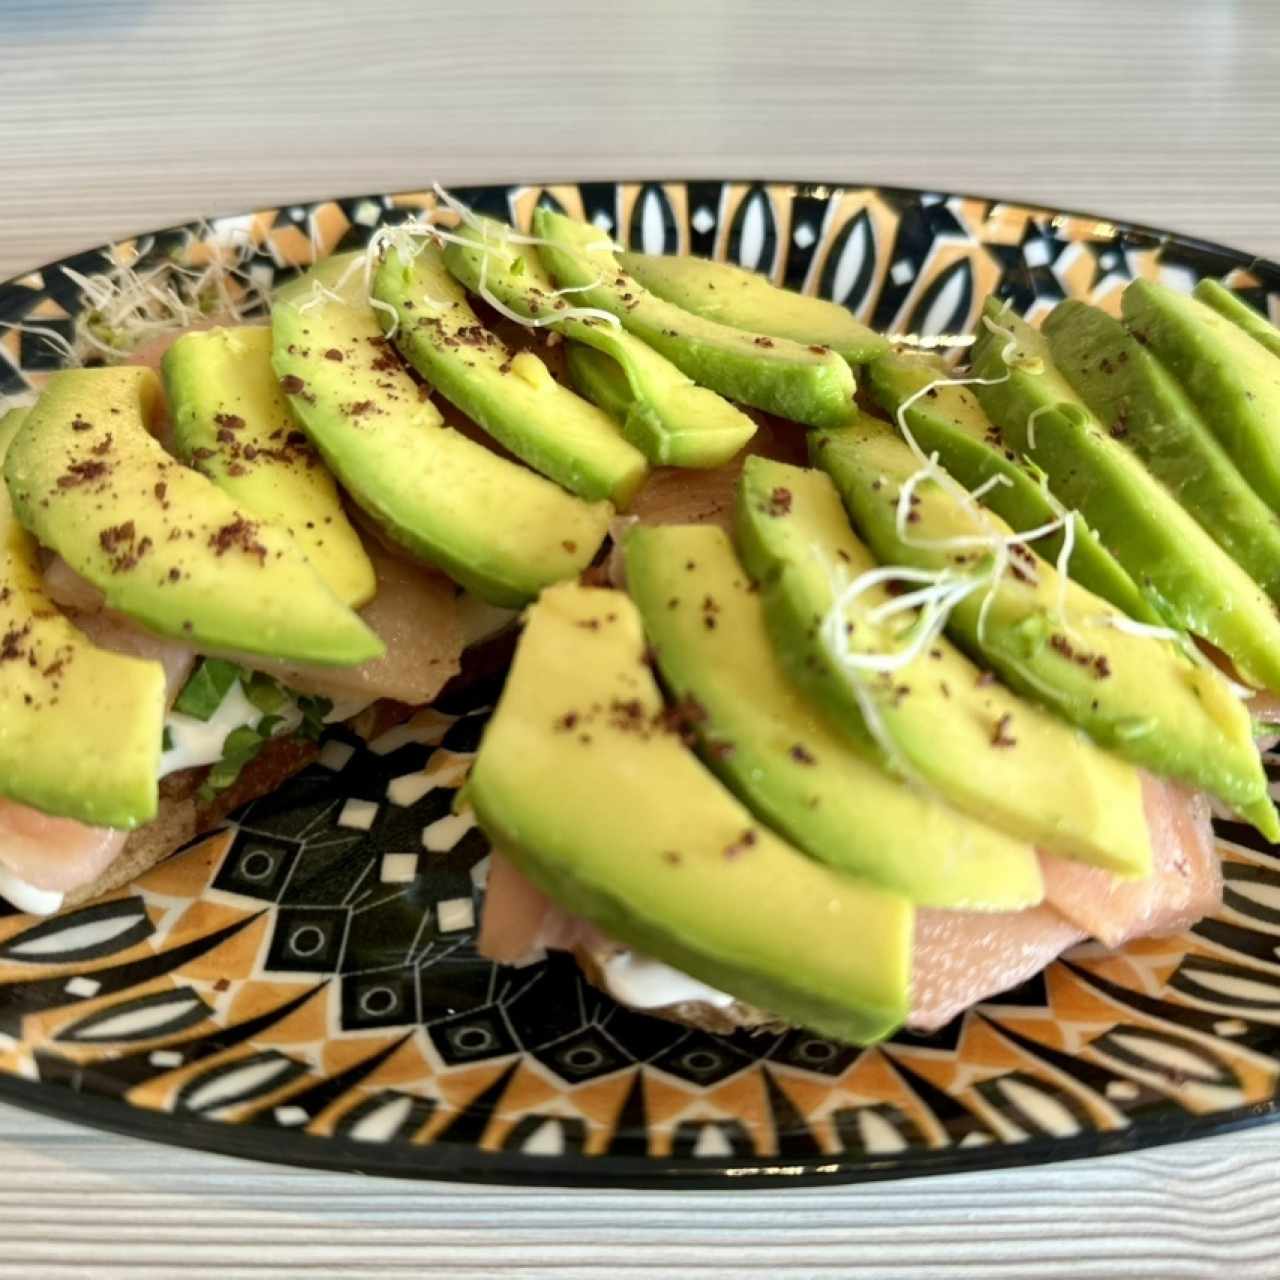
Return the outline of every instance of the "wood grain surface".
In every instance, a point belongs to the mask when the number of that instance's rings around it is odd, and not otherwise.
[[[698,0],[382,3],[205,0],[198,4],[0,0],[0,277],[109,238],[188,218],[333,194],[488,180],[752,175],[911,184],[1021,198],[1151,222],[1280,257],[1280,6],[1272,0],[1074,0],[1074,4]],[[1280,1276],[1280,1126],[1144,1154],[1034,1169],[822,1190],[708,1194],[551,1192],[403,1183],[289,1171],[143,1144],[0,1107],[0,1278],[444,1274],[454,1277],[586,1275],[993,1278],[1271,1278]]]

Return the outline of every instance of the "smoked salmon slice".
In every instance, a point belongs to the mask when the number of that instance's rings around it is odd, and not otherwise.
[[[1042,852],[1041,859],[1047,903],[1090,936],[1113,949],[1134,938],[1181,932],[1213,911],[1222,900],[1221,862],[1216,850],[1207,797],[1144,773],[1142,777],[1144,802],[1152,842],[1153,874],[1144,880],[1125,880],[1101,869]]]

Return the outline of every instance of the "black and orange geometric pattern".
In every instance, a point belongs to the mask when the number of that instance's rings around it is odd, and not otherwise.
[[[48,919],[0,915],[0,1094],[111,1127],[265,1158],[407,1175],[665,1185],[888,1176],[1104,1151],[1209,1131],[1270,1113],[1280,1078],[1280,852],[1236,824],[1219,824],[1227,888],[1222,912],[1184,936],[1139,942],[1118,953],[1082,946],[1023,987],[977,1007],[940,1032],[860,1051],[804,1032],[719,1037],[624,1010],[584,982],[567,956],[517,971],[492,966],[473,947],[487,864],[486,839],[453,803],[485,722],[483,706],[438,706],[367,745],[336,728],[316,765],[110,898]],[[637,248],[722,256],[843,303],[878,329],[948,341],[970,332],[985,294],[998,291],[1033,319],[1062,297],[1083,297],[1114,310],[1125,282],[1139,275],[1186,286],[1210,273],[1280,320],[1280,268],[1221,248],[1088,217],[940,193],[788,183],[672,182],[493,187],[458,192],[479,210],[526,225],[535,205],[548,201]],[[267,286],[318,256],[363,244],[373,229],[435,203],[429,191],[336,200],[187,227],[91,252],[0,285],[0,393],[36,388],[60,360],[31,324],[69,336],[82,299],[62,265],[90,275],[109,261],[174,253],[196,262],[233,235],[255,246],[250,268]]]

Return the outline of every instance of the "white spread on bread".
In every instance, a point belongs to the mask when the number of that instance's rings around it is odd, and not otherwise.
[[[605,960],[602,971],[604,984],[611,995],[621,1003],[636,1008],[662,1008],[687,1003],[699,1003],[726,1009],[735,1003],[735,997],[722,992],[660,961],[630,950],[622,950]]]
[[[160,778],[180,770],[214,764],[221,760],[226,739],[238,728],[255,726],[263,717],[263,712],[246,697],[239,681],[233,680],[218,708],[209,719],[204,721],[172,710],[166,719],[165,726],[171,745],[161,756],[159,771]]]

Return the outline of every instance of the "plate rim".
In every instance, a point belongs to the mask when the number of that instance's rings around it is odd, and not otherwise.
[[[1168,1116],[1112,1131],[1091,1130],[1066,1138],[1045,1137],[967,1148],[950,1146],[890,1156],[863,1156],[856,1163],[840,1156],[757,1157],[753,1159],[689,1158],[687,1167],[677,1157],[535,1155],[447,1143],[363,1143],[341,1135],[318,1136],[136,1107],[114,1096],[85,1094],[73,1086],[47,1084],[0,1072],[0,1100],[46,1116],[82,1125],[96,1132],[116,1134],[157,1144],[277,1166],[415,1181],[439,1181],[563,1189],[666,1191],[775,1190],[785,1187],[841,1186],[951,1174],[986,1172],[1081,1161],[1197,1141],[1273,1123],[1280,1111],[1280,1098],[1203,1115]]]
[[[803,179],[757,176],[735,178],[687,174],[657,178],[635,176],[618,178],[562,178],[539,182],[494,179],[462,183],[444,189],[450,192],[489,188],[576,186],[585,183],[657,185],[701,182],[758,186],[826,187],[847,190],[871,190],[918,197],[937,194],[947,199],[958,198],[1049,212],[1057,216],[1104,222],[1119,231],[1152,237],[1162,243],[1174,242],[1198,250],[1245,260],[1250,271],[1260,267],[1276,276],[1275,285],[1280,289],[1280,259],[1256,254],[1215,239],[1129,219],[1120,219],[1085,209],[980,192],[969,189],[957,190],[849,179]],[[72,258],[101,251],[115,244],[186,230],[214,220],[247,216],[260,210],[241,207],[224,212],[214,212],[158,227],[123,233],[118,238],[73,249],[45,262],[33,264],[0,281],[0,290],[19,284],[23,277],[53,267]],[[425,189],[418,185],[373,192],[352,192],[279,201],[261,208],[285,209],[298,205],[350,202],[409,196]]]

